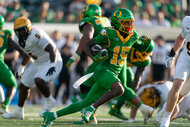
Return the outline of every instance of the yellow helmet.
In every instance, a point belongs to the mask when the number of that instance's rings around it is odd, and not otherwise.
[[[28,32],[30,32],[32,28],[32,26],[31,22],[27,17],[23,16],[18,18],[17,18],[14,23],[14,30],[15,30],[26,27]]]
[[[149,106],[154,108],[158,107],[158,106],[160,102],[160,95],[159,91],[155,88],[153,87],[149,87],[151,88],[145,88],[140,95],[140,98],[143,103]]]

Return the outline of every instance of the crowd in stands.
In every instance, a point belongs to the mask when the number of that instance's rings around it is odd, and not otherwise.
[[[32,22],[53,23],[78,23],[80,19],[80,14],[82,10],[85,5],[86,0],[57,0],[55,3],[55,0],[0,0],[0,14],[4,16],[7,22],[12,22],[18,17],[22,15],[26,16],[30,18]],[[135,16],[136,21],[135,25],[138,26],[150,27],[153,26],[176,27],[180,27],[181,20],[184,16],[189,14],[189,0],[183,0],[185,1],[177,0],[102,0],[100,6],[102,7],[103,15],[110,18],[111,14],[114,9],[118,7],[122,7],[127,8],[131,10]]]

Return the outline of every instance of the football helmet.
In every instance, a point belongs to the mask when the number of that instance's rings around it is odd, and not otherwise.
[[[100,5],[100,4],[102,0],[86,0],[86,4],[88,5],[89,4],[95,4]]]
[[[140,98],[143,103],[149,106],[154,108],[158,107],[158,106],[160,102],[160,93],[156,88],[152,87],[148,88],[145,88],[140,95]]]
[[[133,32],[134,31],[132,31],[134,27],[133,24],[135,20],[133,15],[131,11],[127,9],[123,8],[119,8],[115,10],[114,10],[111,16],[111,25],[117,29],[118,30],[127,34],[129,34]]]
[[[17,18],[14,23],[14,30],[16,34],[16,35],[19,39],[19,44],[23,47],[25,47],[25,42],[32,29],[32,25],[30,20],[26,17],[22,16],[22,17]]]
[[[0,17],[0,30],[3,28],[4,24],[5,21],[3,16],[1,14]]]
[[[30,34],[32,27],[31,21],[26,17],[22,16],[22,17],[17,18],[14,23],[14,30],[17,36],[20,37],[20,35],[19,31],[22,29],[24,29],[24,32],[28,34]]]
[[[82,14],[81,19],[87,17],[100,16],[102,16],[102,11],[100,6],[95,4],[90,4],[88,5],[82,10]]]

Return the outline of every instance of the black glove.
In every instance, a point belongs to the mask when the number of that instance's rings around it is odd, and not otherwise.
[[[56,72],[55,67],[51,67],[50,69],[49,67],[48,73],[47,71],[46,76],[50,76],[53,75],[54,72]]]

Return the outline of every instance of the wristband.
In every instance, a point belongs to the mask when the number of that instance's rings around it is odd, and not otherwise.
[[[72,59],[75,61],[80,57],[76,52],[71,58]]]
[[[169,54],[169,57],[174,57],[176,54],[173,48],[172,48]]]

